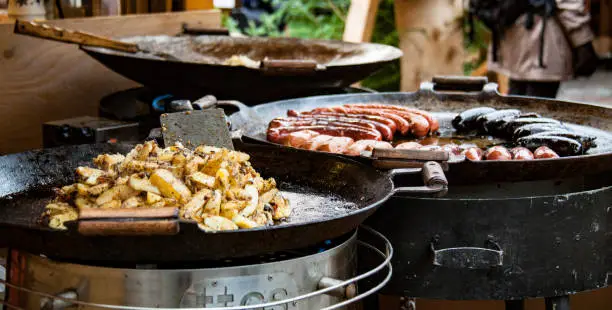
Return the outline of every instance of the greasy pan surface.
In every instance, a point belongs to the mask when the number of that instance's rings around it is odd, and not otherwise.
[[[251,155],[251,163],[263,177],[275,177],[279,188],[290,201],[294,211],[288,221],[271,227],[215,233],[204,233],[192,222],[182,222],[180,234],[173,236],[132,237],[85,237],[74,231],[55,231],[41,225],[38,221],[46,203],[52,198],[51,188],[74,182],[74,169],[80,165],[90,164],[93,157],[100,153],[126,153],[131,147],[126,145],[81,145],[28,152],[0,157],[0,247],[8,246],[60,260],[146,262],[207,260],[257,255],[274,251],[301,248],[349,232],[357,226],[391,195],[393,184],[387,175],[367,166],[339,157],[267,146],[247,146],[240,149]]]
[[[273,100],[322,88],[345,87],[366,77],[388,62],[398,59],[402,54],[399,49],[389,46],[367,43],[351,43],[336,41],[295,39],[291,38],[241,38],[221,36],[142,36],[125,38],[121,40],[136,43],[150,51],[169,53],[182,61],[170,61],[148,54],[139,53],[135,54],[126,53],[95,47],[81,47],[85,52],[112,70],[150,88],[168,92],[178,96],[202,96],[206,94],[213,94],[219,98],[241,100],[247,102],[261,102],[261,100]],[[258,62],[266,57],[273,59],[292,60],[314,60],[327,68],[306,75],[292,74],[281,76],[265,75],[258,69],[241,66],[232,67],[221,64],[233,55],[245,55]]]
[[[516,108],[524,111],[535,112],[547,117],[554,118],[564,122],[576,131],[596,136],[598,146],[589,150],[586,155],[553,159],[525,161],[488,161],[474,162],[466,161],[450,164],[450,169],[446,174],[450,183],[483,182],[494,180],[507,181],[546,179],[612,170],[612,109],[600,106],[572,102],[513,96],[501,96],[495,92],[477,92],[469,93],[463,92],[445,93],[422,90],[414,93],[390,93],[338,95],[303,98],[273,102],[250,108],[244,108],[231,116],[233,129],[242,130],[243,135],[264,142],[268,122],[275,117],[285,116],[288,109],[300,111],[310,110],[316,107],[340,105],[354,103],[380,103],[409,106],[432,112],[440,122],[441,137],[451,136],[453,132],[451,121],[456,114],[467,109],[480,106],[487,106],[499,109]]]

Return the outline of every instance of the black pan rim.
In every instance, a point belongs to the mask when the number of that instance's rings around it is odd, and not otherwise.
[[[250,37],[246,38],[238,37],[232,37],[232,39],[241,40],[257,40],[261,41],[272,40],[295,42],[327,43],[357,46],[370,46],[382,48],[389,50],[391,56],[381,59],[366,61],[361,61],[357,63],[333,65],[326,65],[327,68],[341,68],[354,66],[358,65],[385,64],[399,59],[403,56],[403,52],[398,48],[393,46],[377,43],[366,42],[362,43],[346,42],[338,40],[311,39],[289,38],[268,38]],[[190,61],[179,61],[164,59],[160,57],[151,56],[145,57],[140,57],[129,53],[111,50],[106,48],[80,45],[79,48],[88,53],[104,54],[110,56],[118,56],[162,62],[183,63],[187,64],[213,68],[233,68],[233,66],[218,64],[212,64]],[[136,36],[122,37],[117,39],[128,39],[140,37],[173,37],[168,35],[148,35],[144,36]],[[234,66],[237,68],[245,69],[248,71],[258,72],[260,70],[243,66]],[[205,35],[202,37],[214,37]]]

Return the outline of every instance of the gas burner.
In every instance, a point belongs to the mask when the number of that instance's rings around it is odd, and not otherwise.
[[[7,282],[0,280],[8,288],[6,305],[18,308],[62,309],[77,305],[82,309],[110,308],[115,309],[144,309],[157,308],[166,309],[203,307],[217,309],[236,306],[232,309],[334,309],[346,306],[342,309],[356,309],[354,303],[382,288],[390,280],[392,248],[388,240],[378,233],[366,227],[362,227],[356,232],[303,249],[277,252],[267,255],[236,260],[182,264],[126,265],[102,265],[59,262],[43,257],[13,250],[9,256]],[[363,245],[362,250],[373,251],[383,259],[377,265],[357,276],[357,245]],[[357,282],[380,272],[387,266],[387,273],[381,277],[377,286],[357,295]],[[382,245],[380,249],[360,240],[365,236],[368,241]]]

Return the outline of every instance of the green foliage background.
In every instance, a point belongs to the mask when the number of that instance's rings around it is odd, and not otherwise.
[[[251,36],[268,36],[272,37],[285,36],[304,38],[311,38],[341,40],[345,24],[345,20],[350,4],[350,0],[269,0],[281,7],[276,12],[262,16],[262,24],[257,26],[252,22],[244,34]],[[372,38],[372,42],[395,46],[399,45],[399,38],[395,26],[393,0],[381,0]],[[400,65],[397,61],[382,69],[362,82],[362,85],[379,91],[399,91],[400,79]],[[486,45],[483,40],[483,27],[476,23],[475,42],[466,41],[469,45],[467,51],[478,54],[464,66],[467,74],[481,62],[486,54],[482,54],[483,46],[486,51]],[[235,21],[230,18],[224,18],[224,24],[231,32],[240,32]],[[279,32],[278,27],[284,15],[287,28],[285,33]]]

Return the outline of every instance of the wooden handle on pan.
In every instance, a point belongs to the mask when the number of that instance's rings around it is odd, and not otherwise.
[[[88,33],[78,31],[74,31],[29,21],[17,20],[15,24],[14,33],[26,35],[63,42],[72,43],[89,46],[100,47],[131,53],[135,53],[139,51],[139,48],[137,44],[118,41]]]
[[[279,76],[290,75],[311,75],[315,73],[320,67],[316,61],[312,60],[295,60],[273,59],[266,58],[261,61],[261,69],[265,75],[275,75]]]
[[[165,235],[174,235],[178,233],[180,228],[178,219],[179,213],[177,208],[161,208],[157,209],[84,209],[79,212],[78,232],[83,235],[90,236],[142,236]]]
[[[420,160],[433,161],[449,161],[449,154],[444,151],[425,151],[419,150],[397,149],[385,149],[375,148],[372,152],[372,158],[383,159],[383,158],[390,159]]]

